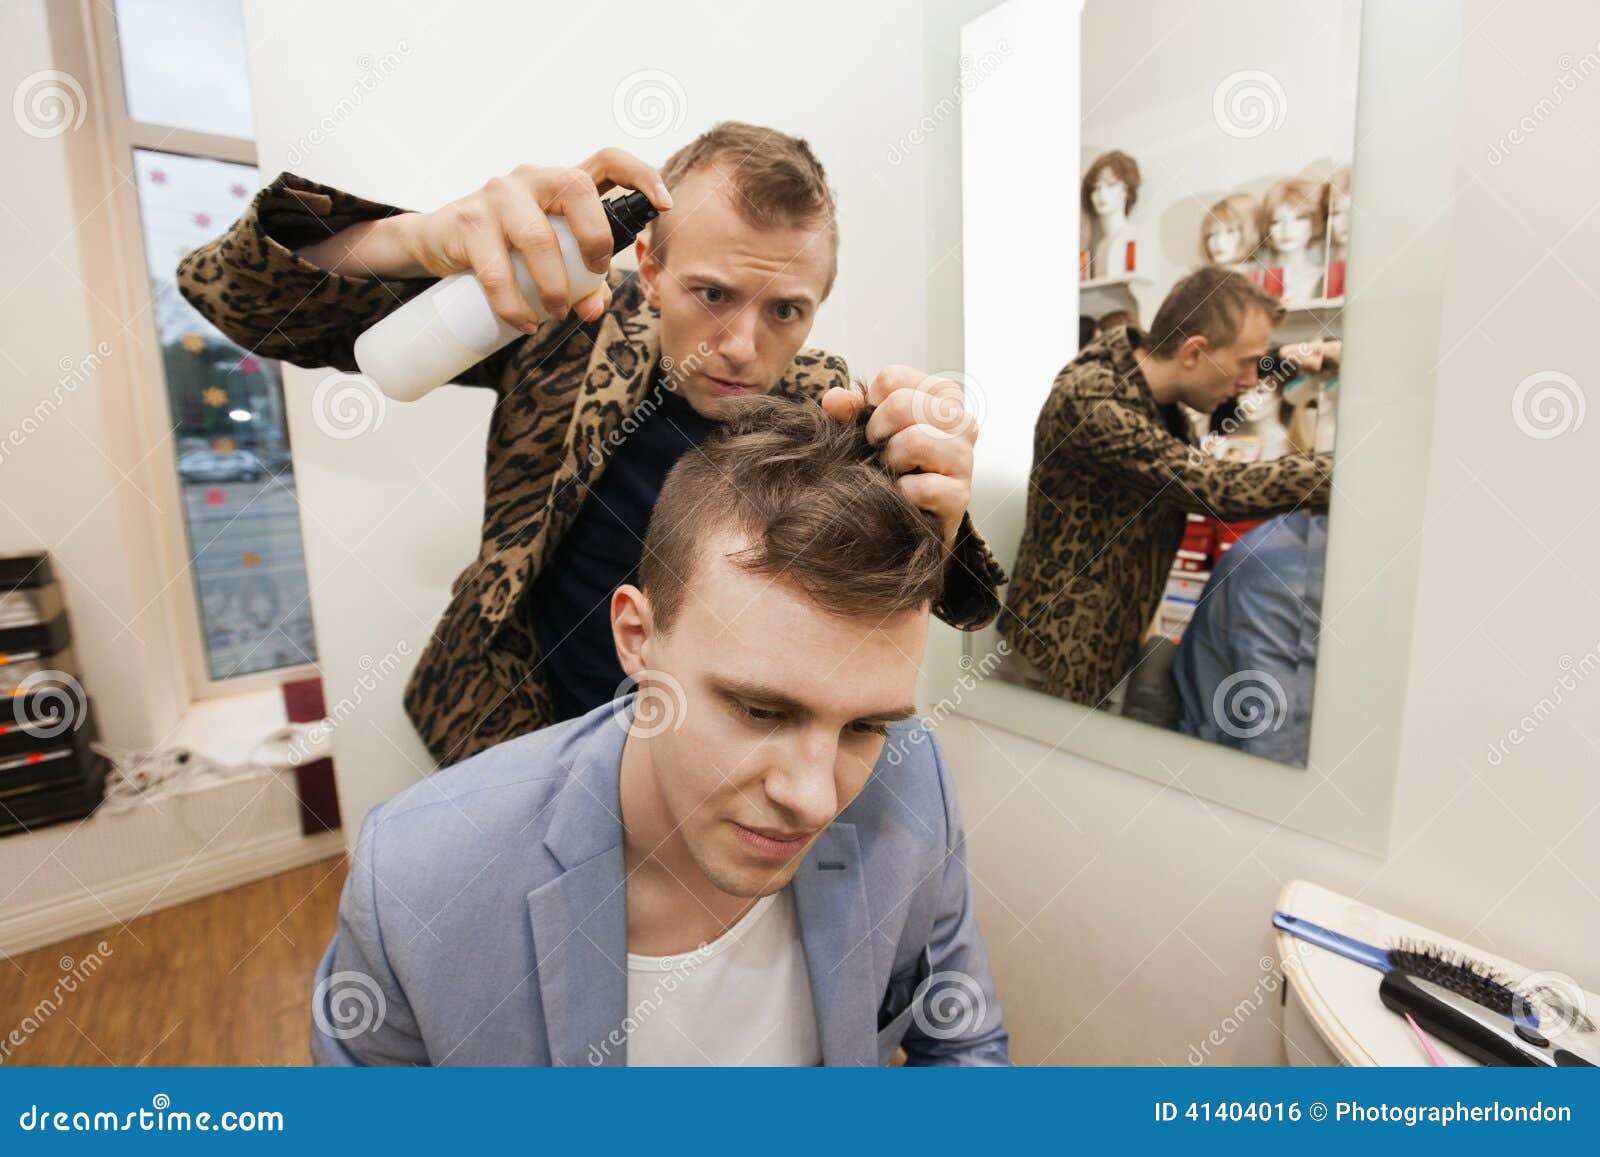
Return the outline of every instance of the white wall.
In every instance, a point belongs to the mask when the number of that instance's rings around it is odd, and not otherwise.
[[[1528,373],[1560,369],[1594,392],[1586,324],[1595,314],[1600,217],[1591,213],[1600,164],[1585,136],[1600,119],[1600,80],[1587,79],[1499,166],[1486,161],[1486,148],[1551,91],[1560,54],[1593,52],[1600,28],[1580,0],[1545,5],[1538,29],[1482,0],[1471,0],[1464,18],[1461,170],[1451,224],[1455,247],[1430,474],[1422,584],[1391,857],[1382,863],[985,726],[955,718],[940,730],[961,782],[984,921],[1021,1062],[1174,1064],[1259,984],[1273,898],[1284,879],[1306,876],[1538,966],[1566,969],[1595,989],[1600,948],[1600,780],[1594,775],[1598,681],[1591,679],[1498,768],[1485,761],[1486,744],[1551,692],[1564,654],[1576,660],[1594,647],[1597,515],[1584,464],[1594,459],[1599,418],[1558,439],[1532,440],[1511,419],[1511,393]],[[400,67],[295,168],[311,176],[410,206],[434,205],[526,157],[574,158],[601,141],[627,142],[610,118],[616,82],[636,69],[670,67],[686,94],[683,125],[634,149],[654,161],[718,115],[766,121],[811,136],[843,193],[846,214],[840,285],[815,334],[864,372],[887,360],[960,365],[959,120],[941,119],[904,164],[884,163],[895,143],[952,89],[960,25],[990,4],[968,3],[829,6],[773,20],[766,9],[719,7],[670,24],[633,3],[566,17],[502,5],[453,8],[436,25],[375,5],[248,5],[264,175],[275,174],[304,127],[331,111],[360,72],[356,56],[411,45]],[[404,637],[417,649],[476,540],[486,394],[461,389],[388,414],[380,432],[346,443],[317,440],[308,413],[312,374],[288,380],[320,648],[330,703],[350,692],[362,653],[378,658]],[[398,707],[397,681],[340,730],[338,757],[347,822],[415,777],[421,754]],[[1269,1007],[1245,1022],[1213,1059],[1272,1064],[1281,1050]],[[1074,274],[1018,255],[1019,293],[1031,277]],[[578,50],[603,34],[612,51],[597,64]],[[540,99],[539,80],[553,76],[559,98]]]
[[[912,0],[866,5],[836,0],[772,16],[773,9],[721,4],[669,14],[641,0],[572,9],[489,2],[401,7],[372,0],[337,5],[245,2],[262,179],[285,169],[407,208],[433,208],[524,162],[574,163],[603,145],[620,145],[655,163],[718,119],[735,118],[778,127],[811,140],[839,193],[843,223],[839,280],[812,333],[812,343],[847,357],[855,374],[869,375],[888,362],[919,360],[927,344],[922,272],[929,263],[920,167],[885,162],[891,146],[922,117],[920,60],[921,16]],[[380,427],[358,438],[335,441],[318,430],[310,404],[319,373],[289,370],[285,382],[321,666],[328,703],[360,702],[335,738],[342,815],[352,840],[367,809],[424,775],[431,765],[400,705],[404,679],[446,603],[452,578],[475,556],[481,518],[483,449],[491,400],[489,390],[451,387],[410,406],[388,405]],[[373,693],[357,690],[364,658],[377,665],[403,644],[411,657]],[[644,97],[638,112],[617,117],[618,92]],[[650,95],[662,97],[665,121],[650,120]]]

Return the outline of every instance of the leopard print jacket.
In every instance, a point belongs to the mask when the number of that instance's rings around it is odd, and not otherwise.
[[[1024,533],[998,629],[1010,645],[1036,668],[1048,692],[1081,704],[1099,707],[1133,665],[1144,630],[1158,608],[1190,512],[1231,520],[1265,517],[1302,507],[1326,508],[1330,488],[1331,454],[1293,455],[1261,463],[1223,462],[1169,431],[1133,356],[1143,337],[1135,327],[1121,327],[1086,348],[1057,375],[1036,425]],[[1293,361],[1272,359],[1262,376],[1285,382],[1298,372]]]
[[[644,302],[635,276],[612,272],[612,304],[598,320],[545,327],[474,366],[458,381],[497,391],[488,436],[482,541],[478,556],[454,581],[450,602],[410,676],[404,694],[404,707],[431,754],[441,768],[553,721],[552,698],[528,617],[514,612],[565,534],[627,420],[643,402],[659,350],[659,314]],[[361,279],[323,271],[291,252],[354,224],[404,211],[284,172],[256,195],[245,213],[228,231],[185,256],[176,270],[181,294],[232,341],[257,354],[309,368],[328,367],[355,372],[353,341],[362,331],[432,284],[434,279]],[[958,629],[975,630],[995,619],[1006,575],[966,515],[960,525],[946,586],[932,613]],[[816,404],[829,387],[850,384],[844,360],[818,350],[802,349],[771,393]]]

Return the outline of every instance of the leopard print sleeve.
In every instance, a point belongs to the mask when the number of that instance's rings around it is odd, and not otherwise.
[[[230,339],[248,351],[308,368],[332,367],[355,372],[353,344],[361,332],[437,281],[433,278],[358,278],[328,272],[295,255],[293,250],[328,237],[355,223],[401,214],[405,210],[351,194],[285,171],[257,193],[243,215],[224,233],[182,257],[175,275],[181,295]],[[458,381],[465,384],[499,386],[512,344],[467,371]]]
[[[1088,469],[1147,498],[1152,503],[1229,520],[1264,517],[1300,508],[1325,509],[1331,486],[1332,454],[1290,455],[1270,461],[1244,464],[1223,461],[1169,434],[1149,412],[1112,388],[1103,392],[1083,391],[1070,398],[1064,412],[1063,467]]]
[[[944,591],[932,608],[933,615],[959,630],[975,631],[993,622],[1000,610],[999,588],[1008,583],[1009,577],[977,530],[968,511],[963,514],[946,574]]]

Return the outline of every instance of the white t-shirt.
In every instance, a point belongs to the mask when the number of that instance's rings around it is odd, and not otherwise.
[[[821,1064],[815,1011],[791,887],[761,898],[746,915],[714,941],[691,952],[673,956],[628,955],[627,1065],[631,1066],[801,1066]]]

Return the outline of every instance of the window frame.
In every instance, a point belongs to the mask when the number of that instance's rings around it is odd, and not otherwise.
[[[155,531],[160,602],[178,637],[179,655],[191,702],[250,693],[321,675],[317,663],[305,663],[217,679],[212,677],[203,631],[203,619],[191,559],[166,376],[155,326],[141,205],[134,177],[134,153],[140,149],[252,166],[260,175],[255,141],[134,120],[129,113],[119,45],[115,0],[84,5],[92,81],[101,98],[106,185],[101,191],[109,210],[116,251],[111,260],[117,271],[114,288],[122,316],[146,327],[137,344],[129,401],[134,433],[142,450],[161,445],[143,459],[144,480],[162,513],[149,512],[149,524]]]

